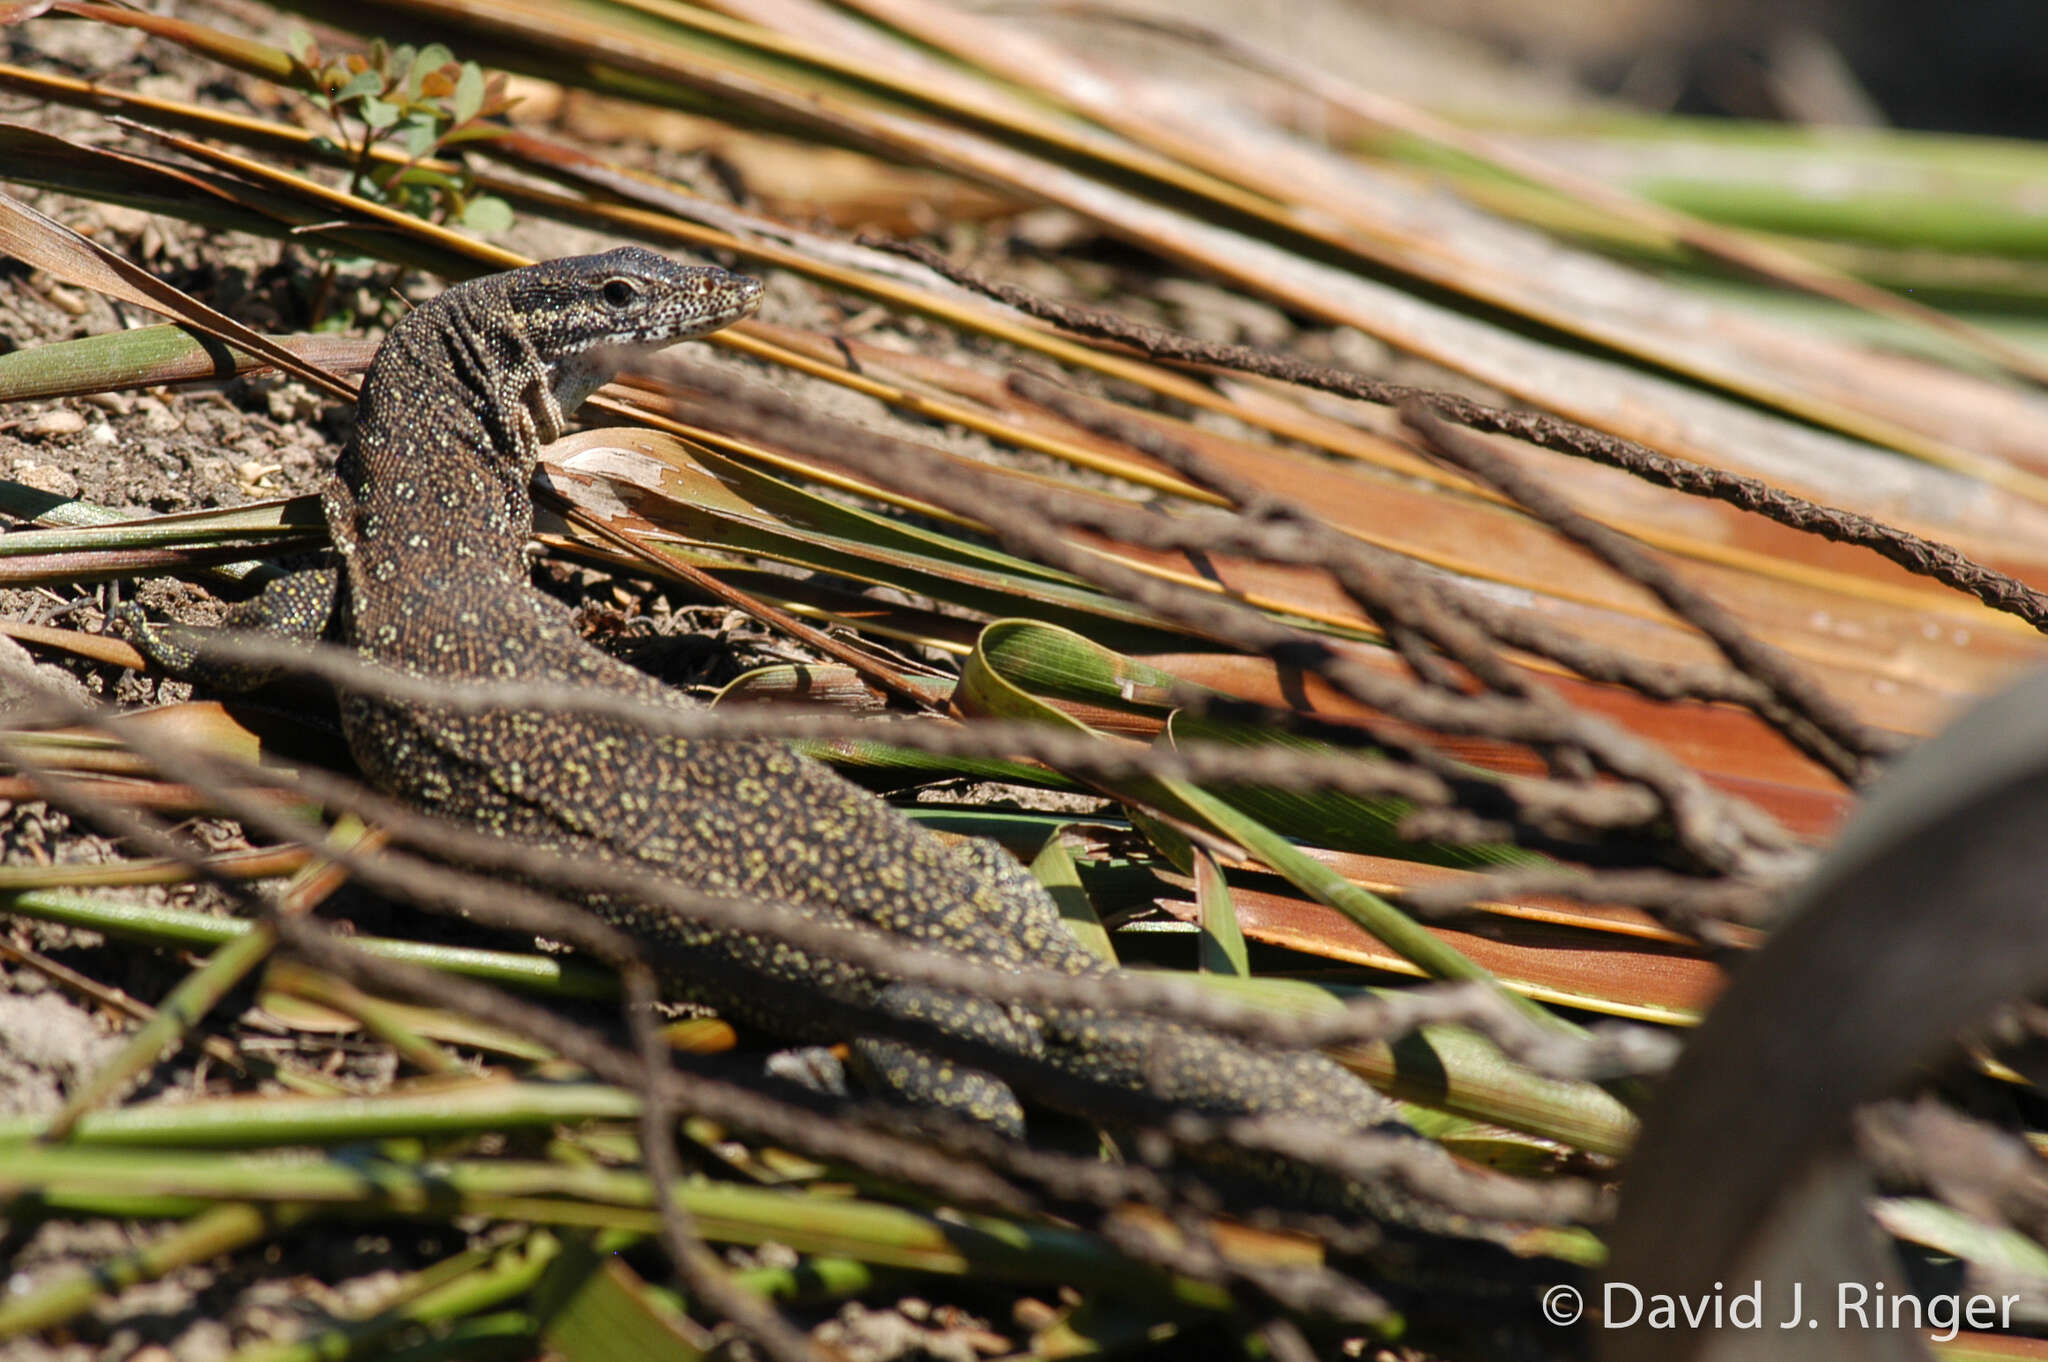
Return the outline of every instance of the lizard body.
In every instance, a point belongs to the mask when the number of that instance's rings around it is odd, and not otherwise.
[[[660,684],[586,644],[563,608],[534,589],[521,551],[533,525],[529,480],[543,445],[561,434],[564,417],[631,356],[713,330],[754,310],[758,282],[625,248],[458,284],[398,322],[367,373],[354,433],[323,500],[339,566],[274,583],[257,615],[298,634],[326,633],[371,661],[425,678],[554,681],[608,688],[665,704],[686,703]],[[828,768],[773,743],[652,737],[623,720],[531,710],[459,713],[342,689],[342,724],[354,756],[371,783],[421,809],[508,837],[639,866],[702,890],[783,901],[803,913],[858,923],[989,963],[1091,975],[1108,969],[1070,936],[1048,894],[993,844],[949,845]],[[1068,1079],[1211,1115],[1293,1114],[1367,1127],[1394,1123],[1390,1102],[1319,1054],[1269,1052],[1168,1022],[1075,1009],[1013,1007],[892,979],[749,934],[704,927],[618,896],[585,895],[586,904],[612,924],[680,950],[687,964],[666,981],[674,996],[707,1003],[798,1042],[842,1038],[843,1029],[807,1019],[799,999],[810,989],[873,1013],[918,1020],[1046,1066]],[[1019,1133],[1024,1109],[1004,1082],[891,1039],[856,1039],[855,1060],[868,1080],[910,1101],[938,1104]],[[1345,1183],[1347,1209],[1406,1218],[1403,1194]],[[174,664],[183,646],[174,631],[148,630],[145,645]]]

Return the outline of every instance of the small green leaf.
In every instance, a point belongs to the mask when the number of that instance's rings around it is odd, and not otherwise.
[[[461,221],[464,226],[480,234],[488,235],[508,229],[514,219],[511,207],[505,200],[489,195],[479,195],[468,203],[461,213]]]
[[[369,128],[378,129],[391,126],[398,118],[398,107],[376,96],[364,95],[361,100],[356,113]]]
[[[310,33],[302,27],[294,25],[288,32],[286,39],[286,50],[296,59],[309,68],[315,66],[318,60],[318,50]]]
[[[452,59],[452,53],[441,43],[430,43],[418,51],[412,61],[406,77],[405,90],[410,97],[416,98],[420,95],[423,81],[428,74],[449,63]]]
[[[485,93],[485,78],[480,68],[474,62],[465,62],[461,66],[453,99],[453,121],[459,125],[467,122],[481,110]]]
[[[364,70],[351,77],[333,96],[337,102],[346,102],[380,94],[383,88],[383,80],[380,74],[373,70]]]
[[[403,146],[411,157],[423,157],[431,151],[436,142],[437,120],[430,114],[414,113],[408,115],[402,123],[399,135]]]

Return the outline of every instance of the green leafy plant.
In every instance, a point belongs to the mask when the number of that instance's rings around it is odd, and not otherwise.
[[[351,164],[350,191],[431,221],[452,222],[487,236],[510,226],[513,212],[505,200],[478,190],[472,171],[458,159],[442,159],[450,148],[503,135],[504,125],[491,121],[516,102],[505,94],[506,78],[502,73],[487,78],[477,63],[455,61],[448,48],[435,42],[419,49],[373,40],[367,52],[328,57],[304,29],[294,29],[288,40],[295,85],[334,121],[335,138],[322,140],[328,148],[347,154]],[[394,141],[407,153],[404,162],[375,157],[377,147]]]

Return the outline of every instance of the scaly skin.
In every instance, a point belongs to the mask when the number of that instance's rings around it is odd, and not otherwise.
[[[521,551],[533,525],[529,481],[542,445],[560,435],[564,416],[631,356],[718,328],[753,311],[761,289],[756,281],[626,248],[471,281],[450,289],[397,324],[369,370],[352,439],[324,502],[341,569],[277,582],[254,613],[275,627],[337,639],[371,661],[427,679],[563,681],[626,692],[656,703],[685,703],[662,685],[586,645],[564,609],[533,589]],[[356,761],[375,786],[421,809],[507,837],[634,865],[701,890],[780,901],[816,917],[855,922],[990,963],[1092,975],[1106,968],[1072,939],[1046,892],[994,846],[951,847],[831,770],[773,743],[652,738],[625,721],[531,710],[462,714],[343,690],[342,722]],[[1366,1127],[1394,1124],[1391,1103],[1321,1055],[1267,1052],[1165,1022],[1072,1009],[1023,1009],[889,979],[754,936],[696,926],[662,910],[614,896],[586,895],[588,906],[614,925],[680,949],[688,963],[667,981],[673,996],[708,1003],[796,1041],[840,1039],[844,1028],[805,1015],[802,998],[818,992],[867,1011],[920,1020],[1046,1066],[1067,1079],[1144,1099],[1216,1115],[1290,1113]],[[1024,1110],[1005,1083],[895,1041],[869,1037],[854,1044],[865,1077],[909,1100],[941,1105],[1020,1133]],[[1417,1210],[1394,1190],[1301,1176],[1293,1186],[1353,1210],[1409,1221]],[[182,660],[177,631],[146,631],[160,658]],[[761,988],[761,976],[799,986]]]

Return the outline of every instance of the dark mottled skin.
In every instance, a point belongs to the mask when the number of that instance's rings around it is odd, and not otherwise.
[[[323,630],[369,659],[427,678],[549,680],[605,687],[664,704],[684,703],[662,685],[586,645],[563,608],[532,589],[522,550],[532,527],[529,482],[541,445],[559,436],[563,417],[630,355],[712,330],[753,311],[761,289],[756,281],[626,248],[456,285],[400,322],[376,356],[362,394],[354,436],[324,503],[342,570],[277,583],[258,614],[301,635]],[[651,738],[624,721],[535,711],[459,714],[344,692],[341,716],[353,754],[374,785],[419,807],[509,837],[632,863],[698,888],[783,901],[809,914],[857,922],[986,961],[1092,975],[1107,968],[1074,941],[1045,892],[1013,859],[991,845],[950,846],[825,767],[772,743]],[[675,995],[709,1003],[797,1041],[840,1039],[844,1029],[812,1022],[781,988],[753,999],[747,979],[762,971],[878,1012],[925,1019],[1084,1080],[1211,1113],[1295,1113],[1364,1126],[1390,1122],[1390,1103],[1321,1055],[1266,1052],[1157,1021],[1056,1009],[1025,1010],[886,979],[749,935],[700,928],[642,904],[593,895],[589,906],[617,926],[685,948],[695,964],[669,981]],[[897,1043],[872,1038],[855,1042],[856,1062],[873,1084],[1019,1131],[1024,1112],[1004,1083]],[[1358,1209],[1386,1211],[1398,1197],[1354,1187],[1338,1198]],[[157,652],[175,655],[173,631],[156,631]],[[605,353],[586,348],[594,335],[617,347]]]

